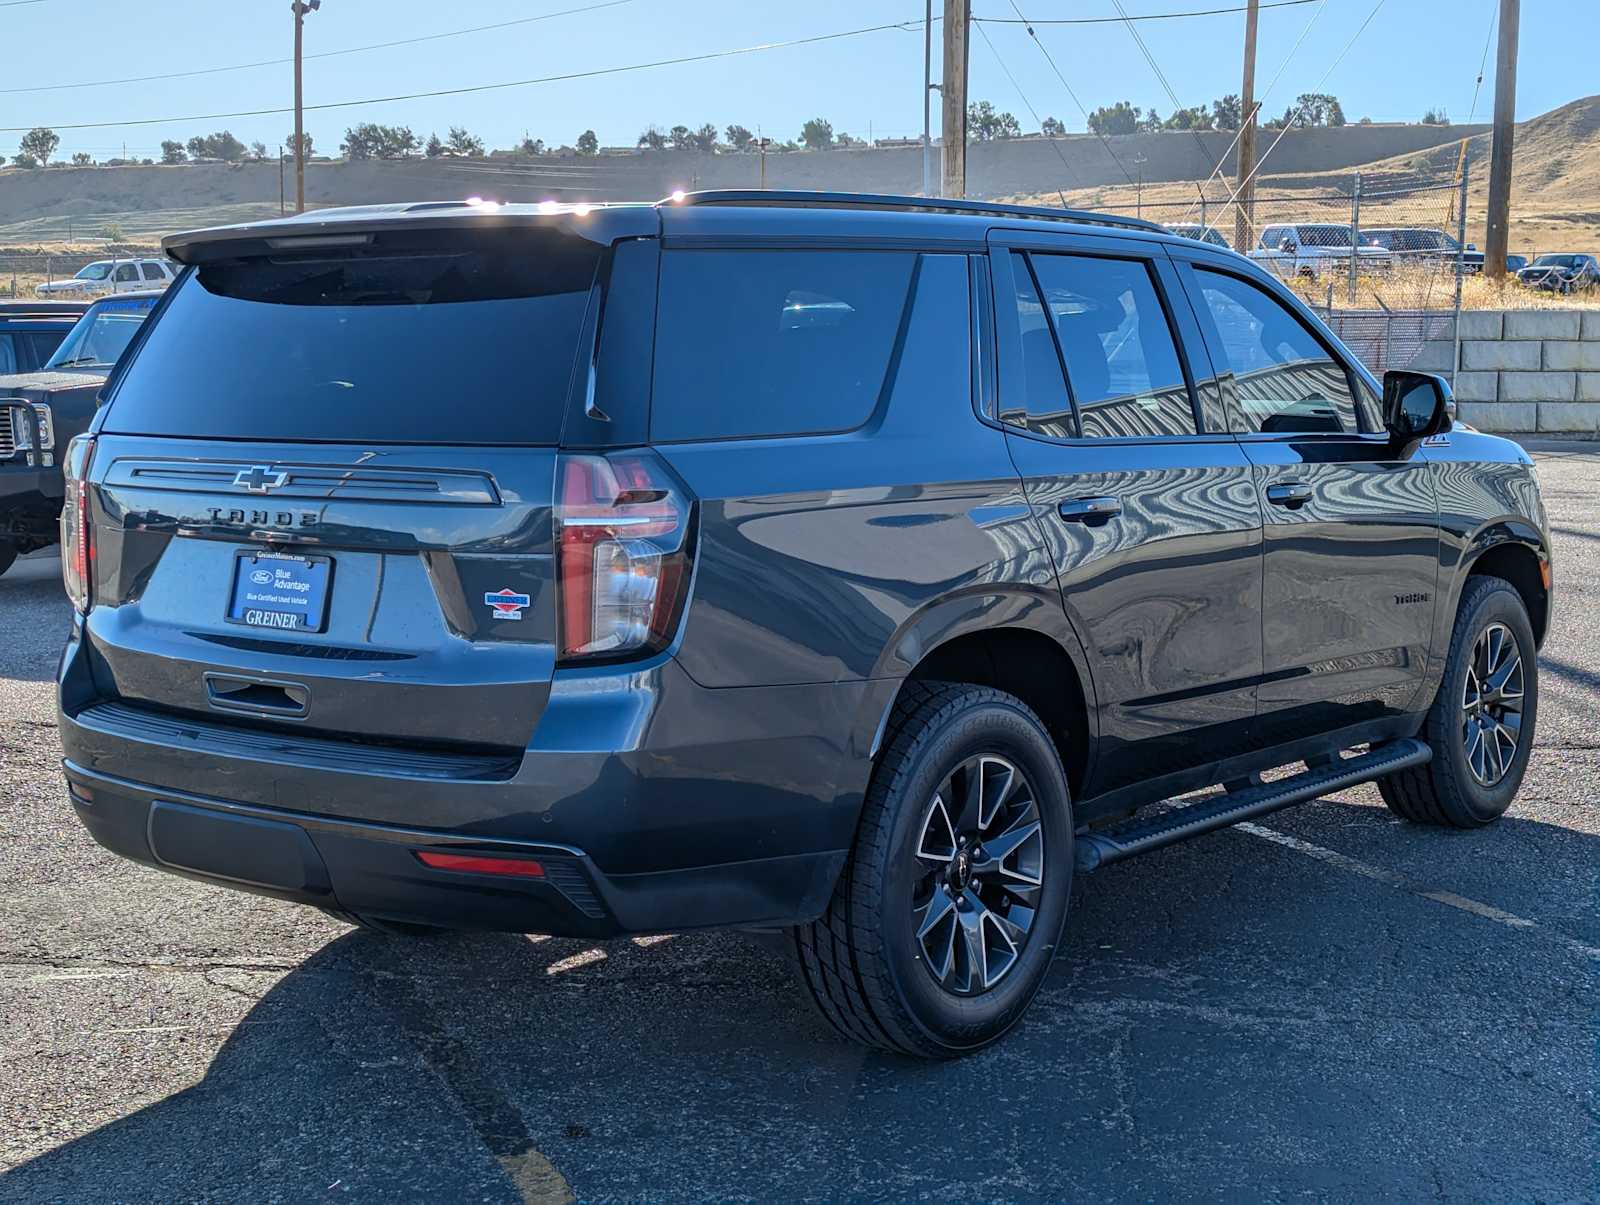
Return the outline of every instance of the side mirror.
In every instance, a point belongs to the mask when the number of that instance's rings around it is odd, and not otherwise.
[[[1475,251],[1478,249],[1475,243],[1468,243],[1465,248],[1469,251]]]
[[[1391,370],[1384,374],[1383,408],[1385,425],[1394,446],[1401,455],[1408,455],[1421,441],[1450,430],[1454,408],[1454,400],[1449,384],[1439,375],[1403,370]]]

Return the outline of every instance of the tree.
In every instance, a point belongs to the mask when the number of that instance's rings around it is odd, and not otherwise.
[[[668,133],[668,138],[674,150],[686,150],[692,148],[692,130],[682,123],[672,126]]]
[[[594,155],[598,152],[599,146],[597,135],[592,129],[587,129],[577,137],[576,149],[580,155]]]
[[[71,162],[74,166],[83,167],[93,165],[93,158],[87,152],[76,152],[71,157]]]
[[[187,161],[187,154],[182,144],[175,140],[164,140],[161,144],[162,157],[161,163],[169,165],[181,164]]]
[[[736,151],[743,152],[748,151],[755,140],[754,134],[746,127],[736,124],[729,124],[724,132],[727,143]]]
[[[1438,109],[1430,108],[1422,117],[1422,124],[1446,126],[1450,124],[1447,112],[1443,108]]]
[[[469,133],[464,127],[452,126],[448,132],[447,144],[450,154],[463,157],[484,157],[486,147],[481,139]]]
[[[666,148],[667,142],[667,136],[657,125],[651,124],[646,130],[639,135],[637,142],[638,147],[652,151],[660,151]]]
[[[688,144],[691,149],[701,153],[714,153],[718,145],[718,131],[714,123],[706,123],[688,135]]]
[[[268,147],[262,142],[258,140],[250,143],[249,157],[253,160],[258,161],[264,161],[268,155]]]
[[[1243,121],[1241,98],[1236,94],[1229,94],[1212,102],[1212,120],[1217,129],[1232,131],[1240,129]]]
[[[432,132],[424,148],[424,156],[430,159],[438,158],[445,152],[444,144],[439,138],[436,132]]]
[[[816,117],[805,122],[800,133],[800,140],[808,150],[827,150],[834,144],[834,134],[832,124],[824,118]]]
[[[1049,137],[1057,137],[1064,136],[1067,132],[1064,123],[1052,116],[1046,116],[1043,121],[1041,127],[1041,133]]]
[[[314,144],[312,135],[308,132],[303,134],[304,149],[304,158],[308,161],[312,158],[314,151]],[[284,145],[287,149],[287,154],[293,158],[295,141],[292,131],[284,140]]]
[[[1347,122],[1338,99],[1330,94],[1313,93],[1300,95],[1292,106],[1277,120],[1268,124],[1268,128],[1280,129],[1291,125],[1298,128],[1325,127],[1343,127]]]
[[[30,169],[35,169],[40,166],[39,161],[31,155],[20,153],[13,157],[12,161],[15,166],[19,168]]]
[[[1165,123],[1153,107],[1138,121],[1137,128],[1139,132],[1158,132],[1165,128]]]
[[[1119,101],[1114,106],[1098,108],[1089,114],[1087,120],[1089,131],[1101,135],[1118,135],[1136,133],[1139,127],[1140,110],[1126,101]]]
[[[61,139],[53,130],[43,127],[37,127],[32,129],[22,137],[19,143],[19,158],[26,157],[37,161],[41,166],[48,166],[49,160],[59,145]]]
[[[1214,119],[1212,113],[1203,105],[1176,110],[1163,124],[1163,128],[1169,130],[1208,130],[1214,127]]]
[[[835,138],[835,147],[841,149],[852,149],[866,146],[865,140],[854,137],[842,131]]]
[[[525,132],[525,137],[518,145],[517,149],[519,153],[532,156],[542,155],[547,152],[547,147],[542,139],[530,137]]]
[[[225,162],[236,162],[243,158],[246,149],[243,143],[228,131],[224,130],[205,136],[197,136],[190,139],[186,145],[190,157],[197,160],[204,159],[221,160]]]
[[[967,129],[969,140],[983,142],[1019,136],[1021,132],[1017,119],[1008,112],[998,112],[987,99],[968,104]]]
[[[370,123],[363,123],[347,129],[341,148],[346,158],[352,160],[408,158],[419,150],[421,143],[410,127],[399,126],[393,127]]]

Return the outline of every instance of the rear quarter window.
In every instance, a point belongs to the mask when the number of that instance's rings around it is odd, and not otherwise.
[[[877,406],[905,323],[918,260],[917,252],[830,250],[715,250],[672,249],[663,253],[651,409],[651,437],[662,442],[843,432],[864,424]]]

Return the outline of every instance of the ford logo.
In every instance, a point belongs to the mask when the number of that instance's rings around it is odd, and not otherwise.
[[[256,569],[250,573],[250,580],[253,584],[260,585],[269,585],[273,580],[273,575],[270,571],[263,569]]]

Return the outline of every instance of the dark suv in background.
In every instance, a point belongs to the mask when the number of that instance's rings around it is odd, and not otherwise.
[[[99,388],[160,294],[127,293],[89,303],[43,302],[29,303],[54,316],[39,324],[47,327],[43,334],[18,335],[18,361],[11,371],[0,373],[0,574],[4,574],[19,555],[56,543],[65,489],[60,455],[70,440],[87,429],[96,409]],[[0,310],[0,340],[4,335],[6,313]],[[0,341],[0,366],[4,366],[4,344]]]
[[[1067,914],[1075,873],[1367,780],[1407,820],[1472,828],[1498,818],[1519,788],[1534,734],[1537,651],[1552,614],[1549,538],[1530,459],[1513,443],[1449,426],[1447,389],[1436,377],[1391,372],[1381,388],[1288,290],[1241,257],[1133,220],[982,204],[814,194],[707,193],[660,205],[585,207],[418,204],[339,210],[167,239],[185,270],[112,376],[91,432],[70,447],[64,567],[77,618],[59,670],[60,721],[72,807],[100,843],[163,870],[309,904],[390,933],[458,926],[596,937],[717,925],[781,930],[807,993],[844,1035],[893,1050],[942,1057],[984,1046],[1017,1021],[1042,982]],[[1151,817],[1145,806],[1214,786],[1218,790]]]

